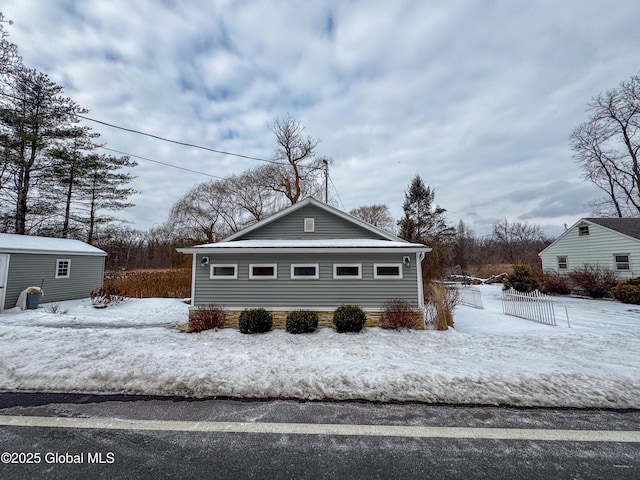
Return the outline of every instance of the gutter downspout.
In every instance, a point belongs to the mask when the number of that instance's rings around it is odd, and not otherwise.
[[[422,267],[421,263],[424,259],[426,255],[426,252],[417,252],[416,255],[417,276],[418,292],[418,305],[422,313],[423,328],[426,329],[426,313],[424,303],[424,293],[422,273]]]

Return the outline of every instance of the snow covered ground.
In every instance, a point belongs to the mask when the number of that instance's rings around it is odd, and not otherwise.
[[[42,306],[36,311],[9,310],[0,314],[0,391],[32,391],[202,396],[279,397],[306,399],[356,399],[537,406],[640,408],[640,308],[607,300],[556,298],[557,327],[502,315],[499,285],[481,286],[485,310],[459,306],[455,314],[455,331],[387,331],[371,327],[358,334],[338,334],[327,328],[308,335],[292,335],[280,330],[260,335],[244,335],[229,329],[192,334],[180,333],[174,327],[187,321],[187,305],[177,299],[138,299],[100,310],[92,308],[88,299],[60,303],[70,311],[65,314],[48,314]],[[570,328],[565,315],[565,305],[569,314]]]

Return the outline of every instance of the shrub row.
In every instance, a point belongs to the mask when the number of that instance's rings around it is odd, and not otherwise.
[[[621,302],[624,303],[640,305],[640,277],[636,277],[621,282],[611,288],[611,296]]]
[[[398,299],[385,302],[380,321],[380,327],[388,329],[417,328],[419,319],[418,310],[408,302]],[[198,332],[209,329],[223,328],[227,320],[227,314],[223,307],[213,304],[206,306],[196,307],[191,313],[189,321],[189,331]],[[360,332],[366,323],[366,314],[358,305],[342,305],[336,309],[333,315],[333,322],[337,332],[341,333],[354,332]],[[239,315],[238,324],[240,332],[247,334],[269,332],[273,327],[273,316],[263,308],[244,309]],[[318,313],[313,311],[298,310],[290,312],[287,316],[285,326],[287,332],[294,334],[309,333],[313,332],[318,328],[319,318]]]
[[[541,284],[535,277],[530,266],[522,264],[514,264],[512,273],[506,277],[503,283],[505,289],[512,288],[520,292],[528,293],[537,290],[550,294],[569,294],[574,289],[583,291],[593,298],[601,298],[610,293],[613,295],[613,288],[619,282],[616,272],[611,269],[595,265],[585,265],[566,274],[561,274],[554,272],[544,272]],[[633,297],[635,286],[631,284],[617,289],[617,295],[621,295],[626,298]]]

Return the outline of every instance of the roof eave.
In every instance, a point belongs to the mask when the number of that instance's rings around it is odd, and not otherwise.
[[[88,252],[74,251],[56,250],[34,249],[1,248],[0,249],[0,253],[3,254],[5,253],[10,254],[40,254],[63,255],[71,255],[94,256],[98,256],[107,257],[109,253],[103,252]]]
[[[427,253],[433,250],[428,247],[407,246],[385,247],[358,247],[354,246],[348,247],[218,247],[210,246],[203,247],[178,248],[177,251],[186,254],[194,254],[233,253],[351,253],[355,252],[364,253],[418,253],[422,252]]]

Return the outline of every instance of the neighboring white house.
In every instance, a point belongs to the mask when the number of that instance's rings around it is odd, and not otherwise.
[[[550,245],[538,254],[541,258],[543,271],[554,271],[560,273],[568,273],[585,265],[595,265],[615,270],[621,278],[630,278],[640,276],[640,218],[583,218],[566,231]]]

